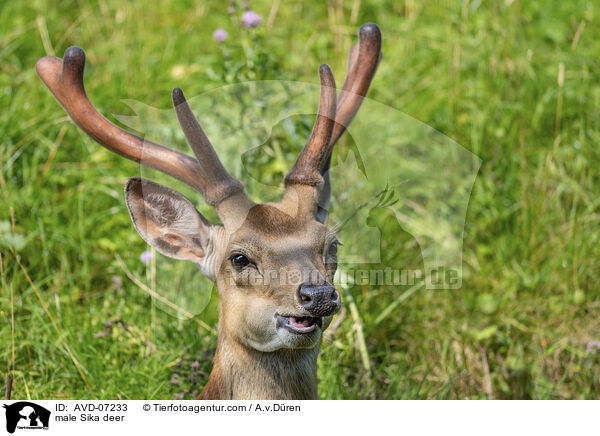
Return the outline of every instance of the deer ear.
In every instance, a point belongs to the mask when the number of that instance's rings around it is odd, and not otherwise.
[[[175,259],[188,260],[198,263],[205,274],[212,277],[205,269],[207,257],[211,254],[213,226],[197,211],[192,203],[184,196],[171,189],[144,179],[135,177],[128,180],[125,186],[125,199],[134,227],[141,237],[151,246],[164,255]]]

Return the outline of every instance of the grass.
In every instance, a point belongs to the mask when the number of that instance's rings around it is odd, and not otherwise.
[[[69,45],[81,45],[87,51],[86,85],[93,102],[105,114],[134,114],[121,100],[129,99],[167,110],[172,86],[182,86],[189,95],[240,81],[271,79],[315,82],[318,63],[329,62],[341,84],[348,50],[361,22],[378,22],[384,35],[384,57],[369,96],[431,126],[483,160],[468,205],[464,233],[462,289],[453,291],[418,291],[402,298],[404,288],[351,285],[347,290],[345,313],[333,335],[324,344],[319,363],[319,389],[321,398],[600,398],[600,352],[586,349],[588,342],[600,339],[600,201],[597,193],[600,182],[600,8],[592,2],[449,1],[432,3],[383,1],[323,2],[315,4],[255,1],[250,4],[265,20],[256,31],[243,31],[219,2],[159,1],[150,9],[143,1],[4,1],[0,6],[0,247],[2,259],[0,377],[14,368],[13,398],[190,398],[205,383],[216,338],[217,301],[209,283],[191,268],[161,259],[147,267],[138,259],[145,246],[133,229],[122,200],[122,185],[140,169],[98,146],[75,127],[34,73],[35,60],[44,55],[61,55]],[[300,145],[311,120],[299,116],[290,131],[283,125],[273,130],[285,157],[250,157],[260,168],[252,176],[275,181]],[[382,213],[372,217],[382,230],[382,264],[401,267],[419,259],[415,243]],[[201,313],[193,319],[179,319],[128,278],[123,266],[148,287],[164,290],[174,273],[183,292],[172,299]],[[223,48],[213,42],[212,33],[217,26],[226,28],[230,37]],[[150,131],[148,136],[157,141],[168,134]]]

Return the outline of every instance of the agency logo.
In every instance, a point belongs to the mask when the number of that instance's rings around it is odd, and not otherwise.
[[[49,426],[49,421],[51,412],[43,407],[31,402],[22,401],[7,405],[2,405],[6,410],[6,429],[10,434],[14,433],[16,429],[25,429],[29,430],[42,429],[47,430]]]

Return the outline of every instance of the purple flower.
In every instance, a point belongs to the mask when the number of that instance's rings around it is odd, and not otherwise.
[[[219,43],[223,42],[227,39],[228,35],[227,31],[221,28],[219,28],[214,31],[213,36],[214,40]]]
[[[586,352],[588,353],[592,353],[593,351],[600,350],[600,341],[594,340],[587,342]]]
[[[154,256],[152,252],[150,251],[143,251],[140,256],[140,260],[144,263],[148,263],[152,260]]]
[[[258,26],[260,23],[262,19],[260,15],[253,11],[250,10],[245,12],[242,16],[242,20],[243,26],[247,28],[254,27]]]

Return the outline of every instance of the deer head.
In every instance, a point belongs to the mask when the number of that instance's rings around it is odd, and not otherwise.
[[[205,398],[316,398],[316,360],[323,331],[341,306],[341,295],[332,284],[337,265],[337,238],[324,224],[330,197],[329,167],[332,149],[356,113],[369,87],[380,58],[381,37],[379,29],[375,24],[364,24],[360,30],[359,41],[350,51],[348,70],[341,93],[338,97],[333,75],[327,64],[320,67],[320,103],[312,133],[290,172],[284,178],[285,190],[282,202],[256,204],[245,195],[243,185],[226,171],[179,88],[173,90],[172,99],[180,125],[197,159],[142,139],[112,124],[97,111],[87,97],[83,83],[85,55],[82,49],[71,46],[62,58],[45,57],[36,62],[37,73],[77,125],[101,145],[129,159],[161,171],[184,182],[199,191],[205,201],[217,211],[221,224],[211,224],[197,211],[191,201],[169,188],[141,178],[130,178],[125,185],[125,200],[135,229],[146,242],[165,256],[195,262],[204,274],[217,284],[220,302],[217,351],[209,381],[201,396]]]

